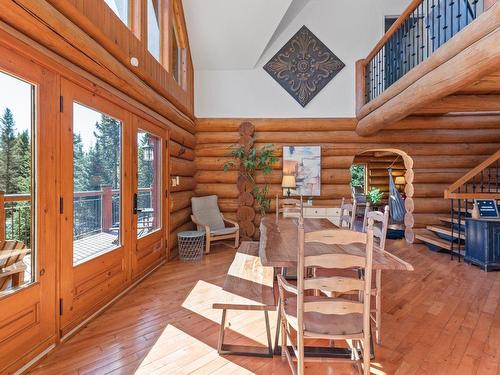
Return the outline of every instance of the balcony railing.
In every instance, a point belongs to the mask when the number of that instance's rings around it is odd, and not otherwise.
[[[414,0],[406,10],[391,27],[365,60],[365,72],[364,79],[365,91],[364,104],[368,103],[377,97],[407,73],[432,55],[438,49],[466,26],[474,20],[484,11],[486,0]]]
[[[104,187],[100,190],[75,192],[73,201],[74,209],[74,225],[73,235],[76,240],[95,234],[119,229],[120,221],[120,190]],[[0,239],[21,241],[30,249],[32,232],[31,228],[32,206],[30,194],[5,194],[0,191],[0,206],[4,209],[0,211],[0,222],[5,224],[0,226]],[[142,188],[138,192],[138,207],[152,207],[152,189]],[[138,223],[149,223],[153,214],[151,211],[138,212]]]

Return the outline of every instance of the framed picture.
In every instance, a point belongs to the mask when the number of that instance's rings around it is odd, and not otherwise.
[[[314,196],[320,196],[321,192],[321,146],[283,146],[283,176],[291,175],[295,176],[296,188],[291,190],[291,195]],[[284,189],[284,195],[286,195],[288,189]]]

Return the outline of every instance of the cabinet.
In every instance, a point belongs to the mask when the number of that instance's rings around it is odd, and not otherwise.
[[[479,266],[486,271],[500,269],[500,219],[478,219],[466,218],[466,225],[465,261]]]

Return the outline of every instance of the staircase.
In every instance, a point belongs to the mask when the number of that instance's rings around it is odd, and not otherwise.
[[[500,150],[494,154],[462,177],[445,190],[444,194],[444,198],[450,200],[450,216],[438,217],[442,224],[436,225],[428,225],[425,230],[416,231],[416,239],[426,243],[429,248],[434,251],[444,251],[450,253],[452,259],[457,255],[459,260],[465,255],[465,244],[466,240],[465,227],[465,218],[471,217],[475,199],[495,199],[498,205],[500,202]]]

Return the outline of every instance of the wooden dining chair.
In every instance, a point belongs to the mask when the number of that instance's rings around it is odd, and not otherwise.
[[[353,227],[356,215],[356,201],[352,204],[348,203],[345,203],[345,199],[343,197],[342,200],[340,211],[340,220],[339,225],[341,228],[346,227],[350,229],[354,228]]]
[[[356,363],[360,372],[366,375],[370,373],[370,307],[373,254],[373,236],[372,221],[369,222],[366,233],[349,231],[345,229],[320,231],[305,233],[303,219],[299,217],[298,244],[297,286],[290,284],[282,275],[278,275],[282,340],[282,355],[286,357],[294,375],[304,375],[304,339],[345,340],[353,352],[353,356],[344,360]],[[332,269],[336,268],[343,269],[358,268],[364,271],[365,278],[349,277],[307,277],[306,269],[318,267]],[[332,247],[332,253],[310,256],[304,255],[305,244],[313,242],[321,243]],[[351,300],[337,297],[319,296],[310,295],[309,291],[314,291],[319,289],[328,290],[333,294],[357,291],[359,298]],[[354,243],[363,243],[366,247],[365,255],[350,255],[341,250],[338,246],[347,246]],[[287,348],[290,340],[298,365],[294,365],[292,355]],[[296,344],[294,344],[291,335],[291,328],[297,332]],[[315,357],[311,360],[329,360]],[[333,360],[338,362],[339,358]]]
[[[378,246],[381,250],[385,250],[385,246],[389,219],[389,206],[385,205],[384,212],[376,211],[369,211],[369,204],[367,204],[367,210],[365,210],[365,215],[363,225],[363,232],[366,232],[369,220],[372,219],[374,223],[373,230],[374,237],[378,242]],[[382,289],[381,285],[382,281],[382,270],[376,270],[374,277],[374,282],[372,282],[372,294],[375,298],[375,310],[371,310],[371,317],[375,324],[376,340],[377,344],[381,344],[381,295]]]
[[[27,268],[23,260],[29,250],[22,241],[14,240],[4,240],[0,242],[0,291],[5,290],[9,285],[8,281],[11,281],[11,287],[15,288],[24,283],[24,275]]]
[[[276,218],[278,218],[279,214],[283,214],[284,216],[291,217],[298,217],[301,215],[303,206],[302,195],[300,200],[298,199],[286,198],[280,199],[278,193],[276,196]]]

